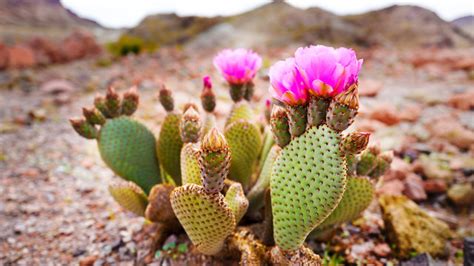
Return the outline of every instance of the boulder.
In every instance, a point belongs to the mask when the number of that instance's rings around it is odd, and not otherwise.
[[[474,191],[473,187],[471,183],[467,183],[463,184],[456,184],[450,187],[447,193],[448,198],[455,204],[458,206],[468,206],[474,204]]]
[[[469,110],[473,110],[474,108],[474,90],[468,90],[468,91],[461,93],[453,95],[448,101],[448,104],[453,107],[459,109],[467,111]]]
[[[413,173],[411,173],[406,177],[405,182],[405,184],[403,192],[407,197],[415,201],[420,201],[425,200],[427,199],[427,195],[423,185],[423,181],[421,177]]]
[[[30,47],[22,45],[16,45],[8,48],[8,68],[27,68],[35,66],[36,64],[35,56],[33,51]]]
[[[439,120],[431,121],[425,125],[432,137],[437,138],[444,139],[457,147],[463,149],[468,149],[474,142],[474,132],[466,128],[458,121],[454,119],[446,120],[448,119],[437,119]]]
[[[415,203],[404,196],[396,196],[382,195],[379,199],[387,236],[391,244],[394,245],[394,252],[402,258],[408,258],[412,252],[422,253],[426,252],[435,257],[447,256],[447,242],[452,234],[447,224],[429,215]]]
[[[369,118],[377,120],[387,125],[394,125],[398,124],[401,120],[399,116],[395,107],[391,105],[385,104],[387,105],[380,105],[373,108]]]
[[[358,86],[359,94],[360,96],[373,97],[377,96],[378,93],[382,90],[383,86],[384,85],[380,82],[372,79],[361,79],[359,83],[359,88]]]
[[[101,48],[96,42],[94,37],[90,33],[83,31],[76,31],[66,38],[61,44],[63,55],[66,59],[68,61],[76,60],[90,56],[97,55],[101,52]]]

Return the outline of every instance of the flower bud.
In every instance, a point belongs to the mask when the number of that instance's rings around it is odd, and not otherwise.
[[[382,153],[377,157],[376,164],[375,168],[369,173],[369,176],[373,178],[377,178],[385,174],[390,167],[390,165],[393,159],[393,151],[387,151]]]
[[[97,138],[98,134],[98,132],[96,128],[91,124],[86,121],[86,119],[82,118],[73,118],[69,120],[73,128],[77,133],[85,138],[89,139],[93,139]]]
[[[346,91],[336,96],[331,103],[327,115],[327,122],[328,126],[337,131],[342,131],[349,127],[353,122],[358,110],[359,105],[359,101],[357,87],[357,82]]]
[[[309,98],[308,111],[308,126],[318,126],[325,123],[326,121],[327,110],[328,110],[331,100],[331,98],[318,96],[311,94]]]
[[[87,121],[89,123],[92,125],[101,125],[105,124],[106,120],[102,113],[96,108],[95,107],[87,108],[84,107],[83,110],[83,114]]]
[[[216,96],[213,90],[212,89],[212,85],[211,80],[209,76],[207,76],[203,78],[203,85],[204,83],[203,89],[201,95],[201,101],[203,109],[207,112],[213,112],[216,106]]]
[[[198,112],[192,107],[189,107],[182,116],[180,124],[180,132],[182,140],[185,143],[193,142],[194,143],[198,141],[200,136],[201,124],[200,116]]]
[[[104,97],[102,95],[98,94],[95,97],[94,102],[94,106],[107,118],[111,118],[111,116],[106,105],[106,101]]]
[[[340,94],[338,94],[335,98],[336,101],[344,105],[348,106],[352,109],[358,110],[359,106],[358,83],[355,83],[346,91]]]
[[[264,112],[265,118],[268,124],[269,123],[270,123],[272,108],[272,103],[270,99],[267,99],[265,102],[265,108]]]
[[[171,90],[170,90],[164,85],[163,85],[159,92],[159,98],[160,102],[166,111],[169,112],[173,111],[174,107],[174,99],[173,99]]]
[[[109,86],[107,90],[105,100],[107,101],[105,102],[108,111],[112,118],[113,117],[117,117],[120,115],[121,111],[121,101],[120,96],[113,87]]]
[[[287,107],[289,123],[289,128],[292,139],[293,138],[297,137],[304,133],[306,129],[307,123],[307,106],[305,105],[288,105]]]
[[[290,132],[289,131],[288,116],[286,110],[281,107],[274,105],[272,110],[270,122],[272,131],[277,145],[283,148],[284,147],[290,142],[291,138]]]
[[[218,193],[224,188],[224,181],[229,172],[231,159],[231,155],[229,147],[225,138],[216,128],[212,128],[202,141],[199,162],[201,170],[201,179],[204,189],[209,193]]]
[[[361,152],[366,148],[369,141],[370,133],[366,132],[353,132],[344,138],[341,144],[341,148],[344,154],[357,154]]]
[[[136,86],[133,86],[127,91],[123,94],[122,109],[122,114],[130,116],[131,115],[136,111],[139,103],[139,97]]]

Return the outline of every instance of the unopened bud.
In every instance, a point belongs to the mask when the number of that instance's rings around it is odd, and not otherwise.
[[[204,86],[201,95],[201,101],[203,109],[208,112],[213,112],[216,106],[216,97],[214,92],[212,89],[212,85],[211,80],[209,76],[207,76],[203,78],[203,84]]]
[[[351,87],[348,88],[348,90],[340,94],[335,97],[335,100],[340,103],[350,107],[352,109],[358,110],[359,106],[358,83],[354,83]]]
[[[265,110],[264,112],[265,118],[268,124],[269,123],[270,123],[272,108],[272,104],[270,99],[267,99],[265,102]]]
[[[286,110],[281,107],[274,105],[272,110],[270,122],[273,134],[275,138],[277,145],[283,148],[284,147],[290,142],[291,138],[290,132],[289,131],[289,127],[288,116]]]
[[[106,101],[104,97],[102,95],[98,94],[95,97],[94,102],[94,106],[107,118],[111,118],[111,116],[106,105]]]
[[[106,104],[108,111],[111,116],[112,117],[116,117],[120,115],[121,111],[121,101],[120,96],[113,87],[109,86],[107,90],[105,100],[106,98]]]
[[[93,139],[97,138],[98,134],[98,132],[96,128],[91,124],[86,121],[86,119],[82,118],[73,118],[69,120],[72,126],[77,133],[85,138],[89,139]]]
[[[200,136],[201,124],[200,116],[198,112],[192,107],[191,107],[186,110],[181,119],[180,126],[180,132],[182,140],[185,143],[193,142],[194,143],[198,141]]]
[[[101,125],[105,124],[106,120],[106,119],[103,115],[98,109],[94,107],[88,108],[84,107],[83,110],[83,114],[86,119],[90,124],[95,125]]]
[[[369,141],[370,133],[366,132],[353,132],[346,136],[341,144],[342,151],[346,154],[357,154],[361,152],[366,148]]]
[[[246,89],[245,89],[243,84],[229,84],[230,86],[230,95],[232,100],[236,103],[242,100],[245,94]]]
[[[127,91],[123,94],[122,109],[122,114],[130,116],[131,115],[136,111],[139,103],[139,97],[136,86],[133,86]]]
[[[164,84],[163,86],[159,92],[159,98],[160,102],[166,111],[169,112],[173,111],[174,107],[174,99],[173,99],[171,90],[169,90]]]
[[[229,172],[231,159],[231,155],[229,147],[225,138],[216,128],[212,128],[204,138],[201,144],[201,150],[199,159],[199,163],[201,170],[201,179],[203,186],[207,193],[218,193],[224,188],[224,181]]]

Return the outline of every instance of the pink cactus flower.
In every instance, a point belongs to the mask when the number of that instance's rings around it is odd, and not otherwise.
[[[227,49],[223,50],[217,54],[213,60],[214,65],[227,81],[228,83],[238,85],[244,84],[252,80],[255,76],[257,72],[260,68],[262,64],[262,60],[260,56],[256,53],[250,50],[240,48],[235,50]]]
[[[363,60],[361,59],[358,60],[355,53],[352,49],[342,48],[337,49],[321,45],[316,46],[302,47],[297,50],[295,54],[295,61],[299,68],[303,70],[306,77],[307,85],[310,94],[321,96],[332,97],[346,90],[352,85],[358,82],[358,76]]]
[[[306,103],[308,96],[305,84],[307,83],[303,74],[296,64],[294,58],[289,58],[283,61],[280,61],[272,65],[269,71],[270,83],[271,84],[270,91],[271,95],[276,99],[289,105],[297,105]]]
[[[212,89],[212,82],[210,76],[204,76],[203,79],[203,84],[204,88],[210,89],[211,87]]]

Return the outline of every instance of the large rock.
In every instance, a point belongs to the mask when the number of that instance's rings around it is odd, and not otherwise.
[[[426,252],[433,256],[439,257],[447,255],[447,241],[451,236],[451,232],[447,224],[437,219],[430,216],[415,203],[404,196],[390,196],[387,195],[379,197],[379,201],[382,211],[386,232],[391,244],[395,245],[395,251],[401,258],[408,258],[412,252],[422,253]]]
[[[61,44],[63,55],[66,59],[68,61],[76,60],[90,56],[100,54],[101,50],[100,46],[96,42],[94,38],[90,33],[83,31],[76,31],[65,39]]]
[[[421,177],[413,173],[411,173],[406,177],[405,181],[405,185],[403,193],[412,200],[417,201],[427,200],[427,195],[423,185],[423,181]]]
[[[8,48],[8,68],[28,68],[34,66],[35,66],[36,62],[34,53],[32,49],[27,46],[21,45],[17,45],[12,47]]]
[[[474,132],[466,128],[459,122],[454,119],[446,120],[448,119],[437,119],[439,120],[431,121],[425,125],[432,137],[437,138],[443,139],[456,146],[462,149],[468,149],[474,142]]]
[[[449,199],[455,204],[459,206],[468,206],[473,204],[474,202],[474,190],[472,184],[468,183],[464,183],[466,184],[456,184],[450,187],[450,188],[447,193]]]

